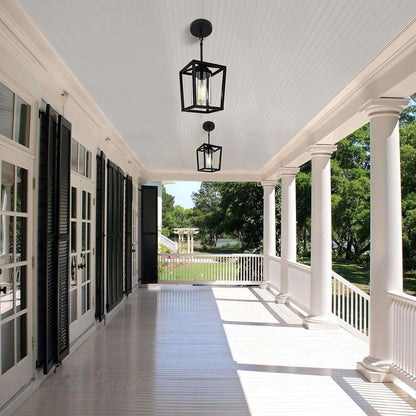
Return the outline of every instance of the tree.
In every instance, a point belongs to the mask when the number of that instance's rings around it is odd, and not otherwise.
[[[202,243],[210,245],[215,245],[218,238],[221,233],[221,226],[222,218],[220,206],[221,196],[218,185],[213,182],[202,182],[199,191],[193,193],[192,196],[195,208],[194,207],[193,217],[195,224],[199,229],[199,233]]]

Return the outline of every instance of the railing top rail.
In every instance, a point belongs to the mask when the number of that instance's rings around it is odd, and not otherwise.
[[[206,253],[159,253],[159,256],[166,257],[250,257],[263,258],[263,254],[250,254],[236,253],[228,254],[220,253],[216,254]]]
[[[277,256],[269,256],[270,260],[280,263],[281,262],[281,258]]]
[[[291,267],[293,267],[303,271],[311,271],[311,267],[307,265],[295,262],[289,261],[288,260],[288,265]]]
[[[338,274],[336,272],[332,271],[332,275],[335,279],[339,281],[343,284],[348,287],[355,292],[356,292],[361,296],[367,300],[370,300],[370,295],[369,295],[359,288]]]
[[[406,303],[412,305],[410,306],[416,307],[416,297],[414,296],[409,295],[405,293],[396,292],[392,291],[389,291],[388,293],[392,298]]]

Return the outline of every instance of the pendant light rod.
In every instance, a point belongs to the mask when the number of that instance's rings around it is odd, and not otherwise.
[[[201,37],[200,40],[200,60],[202,63],[203,59],[203,37]]]

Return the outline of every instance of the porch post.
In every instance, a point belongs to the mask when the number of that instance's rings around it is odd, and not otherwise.
[[[270,255],[274,256],[276,253],[276,233],[275,210],[275,193],[276,181],[263,181],[262,184],[264,192],[263,211],[264,215],[263,220],[263,243],[264,265],[264,272],[263,281],[270,281],[270,262],[269,257]]]
[[[288,261],[296,262],[296,176],[299,171],[299,167],[287,167],[280,170],[279,173],[281,177],[281,281],[280,290],[281,294],[277,297],[277,301],[283,303],[286,299],[289,291],[288,282]]]
[[[331,283],[332,267],[332,235],[331,212],[331,171],[330,162],[331,154],[336,150],[336,146],[330,145],[315,145],[310,148],[312,159],[312,204],[311,245],[311,281],[310,304],[310,315],[304,319],[304,326],[309,329],[328,329],[337,328],[338,324],[335,318],[332,314],[332,287]]]
[[[392,291],[403,292],[401,201],[400,144],[399,129],[399,118],[403,108],[408,107],[408,100],[397,98],[381,98],[370,100],[362,110],[367,112],[370,119],[371,184],[371,220],[370,243],[370,291],[371,295],[369,323],[370,327],[370,347],[369,356],[364,359],[362,363],[358,363],[357,368],[368,380],[376,382],[387,382],[393,379],[390,370],[393,358],[393,340],[394,320],[392,304],[392,299],[387,292]]]

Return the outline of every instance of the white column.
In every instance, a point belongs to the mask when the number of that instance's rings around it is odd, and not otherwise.
[[[189,230],[187,233],[187,253],[190,254],[190,239]]]
[[[264,214],[263,219],[263,243],[264,265],[264,281],[270,281],[270,263],[269,256],[276,256],[276,232],[275,209],[275,193],[276,181],[263,181],[262,184],[264,192],[263,211]]]
[[[314,329],[330,329],[338,327],[337,321],[332,314],[332,284],[331,280],[332,272],[332,235],[331,212],[331,170],[330,161],[332,153],[336,150],[336,146],[330,145],[315,145],[310,148],[312,159],[312,182],[311,249],[311,281],[310,304],[310,314],[304,321],[305,328]]]
[[[382,98],[371,100],[363,109],[368,113],[370,121],[371,189],[370,269],[370,291],[371,295],[370,312],[370,349],[369,354],[357,368],[371,381],[391,381],[393,377],[389,373],[393,357],[393,340],[394,320],[392,302],[388,291],[403,291],[401,201],[400,143],[399,130],[399,118],[403,108],[408,107],[408,100],[396,98]]]
[[[281,295],[278,296],[277,301],[285,302],[289,291],[288,282],[288,261],[296,262],[296,175],[299,171],[299,168],[295,167],[287,167],[280,170],[279,173],[281,177],[281,285],[280,289]]]

